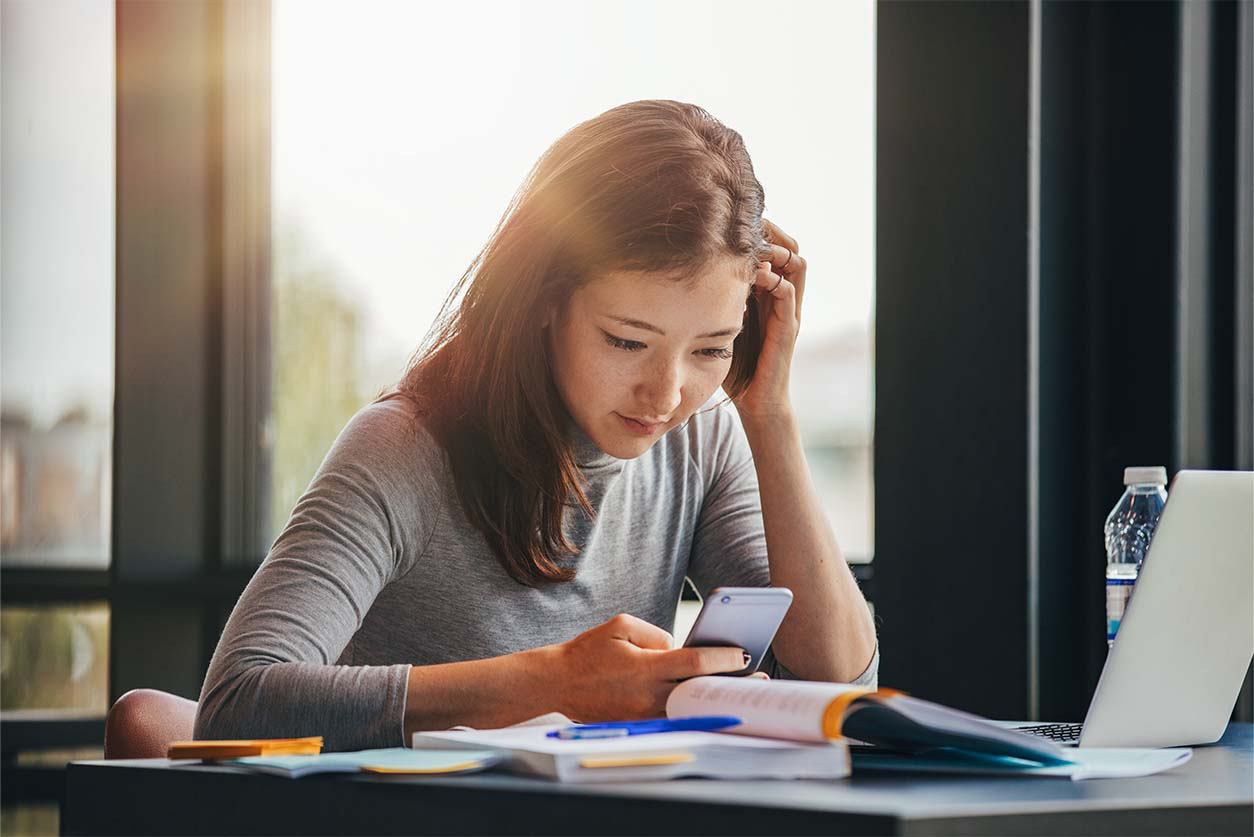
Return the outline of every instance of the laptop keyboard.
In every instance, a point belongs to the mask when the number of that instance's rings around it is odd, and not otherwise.
[[[1082,724],[1053,723],[1018,727],[1015,730],[1048,739],[1060,743],[1073,743],[1079,740]]]

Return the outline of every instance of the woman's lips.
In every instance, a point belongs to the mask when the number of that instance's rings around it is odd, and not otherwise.
[[[639,436],[649,436],[654,434],[658,428],[662,427],[662,422],[654,423],[646,423],[634,418],[630,418],[618,413],[615,413],[627,430],[632,433]]]

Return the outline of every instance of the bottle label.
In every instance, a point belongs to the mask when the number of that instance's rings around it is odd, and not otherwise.
[[[1131,596],[1135,579],[1131,578],[1107,578],[1106,586],[1107,640],[1113,641],[1123,618],[1124,611]]]

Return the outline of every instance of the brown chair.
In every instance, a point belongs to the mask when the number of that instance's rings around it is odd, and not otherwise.
[[[195,701],[153,689],[134,689],[119,697],[108,713],[105,730],[104,755],[106,759],[156,758],[164,757],[171,742],[193,739],[193,729],[197,706]]]

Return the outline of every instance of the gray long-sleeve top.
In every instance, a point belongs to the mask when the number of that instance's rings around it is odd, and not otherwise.
[[[750,449],[733,407],[713,402],[634,460],[619,460],[599,451],[587,436],[574,429],[575,448],[595,515],[591,520],[576,508],[565,529],[577,548],[575,580],[533,588],[515,582],[461,510],[444,451],[418,421],[408,400],[396,399],[364,407],[344,428],[231,614],[206,674],[195,724],[195,737],[210,739],[323,735],[327,751],[401,745],[409,666],[487,658],[564,641],[625,611],[671,632],[685,575],[702,594],[716,586],[769,586],[770,580],[756,477]],[[856,683],[875,684],[879,650]],[[773,676],[791,676],[771,658],[766,663]]]

